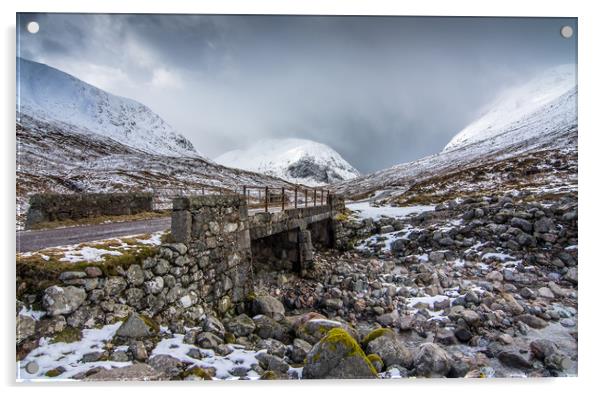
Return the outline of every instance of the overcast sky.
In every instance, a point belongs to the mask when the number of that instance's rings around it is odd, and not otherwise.
[[[262,137],[300,137],[328,144],[362,172],[369,172],[439,152],[455,134],[477,117],[486,105],[504,88],[528,79],[546,68],[565,63],[576,63],[576,39],[563,39],[558,31],[566,24],[576,27],[576,19],[380,17],[133,15],[52,14],[22,14],[19,22],[20,56],[53,66],[112,93],[135,99],[147,105],[192,141],[202,155],[213,158],[226,151],[244,147]],[[31,19],[40,22],[40,30],[36,35],[27,33],[25,26]]]

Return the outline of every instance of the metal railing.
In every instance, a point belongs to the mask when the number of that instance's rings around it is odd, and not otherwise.
[[[248,207],[251,209],[262,209],[267,212],[274,208],[279,209],[319,206],[328,204],[328,197],[331,191],[321,188],[310,188],[300,185],[293,187],[281,187],[259,186],[245,185],[235,189],[213,186],[206,186],[195,188],[180,188],[176,187],[154,188],[149,191],[153,194],[153,208],[156,210],[167,210],[172,208],[172,200],[177,197],[186,196],[213,195],[223,195],[240,194],[244,197]]]
[[[284,210],[287,208],[293,208],[325,205],[328,201],[329,191],[321,188],[309,188],[301,186],[289,187],[249,186],[247,185],[242,187],[242,194],[245,198],[248,207],[252,209],[259,208],[263,208],[265,212],[269,211],[271,206]]]

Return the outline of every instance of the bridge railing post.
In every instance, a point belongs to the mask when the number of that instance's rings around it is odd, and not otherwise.
[[[282,186],[281,195],[282,203],[281,201],[282,207],[282,211],[286,210],[285,209],[285,188],[283,187]]]
[[[306,188],[304,192],[305,196],[305,207],[308,207],[308,191]]]
[[[298,190],[297,186],[295,186],[294,193],[294,206],[295,210],[297,207],[298,201],[297,203],[298,195]]]
[[[265,212],[268,212],[269,210],[269,188],[267,185],[265,188]]]
[[[314,208],[317,204],[317,190],[315,189],[312,191],[314,192],[313,194],[313,198]]]

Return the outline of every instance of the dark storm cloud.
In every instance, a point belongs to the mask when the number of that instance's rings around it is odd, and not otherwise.
[[[575,38],[567,40],[559,36],[560,27],[568,23],[576,29],[575,19],[485,18],[350,17],[129,15],[21,14],[19,23],[21,56],[49,64],[114,93],[136,99],[148,105],[189,138],[203,155],[214,157],[228,150],[242,147],[262,137],[301,137],[323,142],[333,147],[362,172],[372,171],[441,151],[450,138],[479,115],[482,108],[507,86],[523,81],[546,68],[560,64],[576,62]],[[24,27],[29,20],[40,21],[40,32],[35,35],[27,34]]]

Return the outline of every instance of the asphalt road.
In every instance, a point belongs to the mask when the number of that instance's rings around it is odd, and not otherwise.
[[[169,229],[171,225],[171,217],[165,217],[152,219],[126,222],[118,222],[94,225],[88,225],[64,228],[42,230],[22,231],[16,233],[17,252],[21,252],[36,251],[44,248],[81,243],[117,237],[155,232]]]
[[[117,222],[94,225],[87,225],[53,229],[25,231],[20,231],[16,233],[16,245],[17,252],[23,252],[36,251],[45,248],[82,243],[124,236],[156,232],[165,230],[171,228],[171,217],[124,222]],[[259,212],[264,212],[263,208],[248,209],[249,215],[253,215]],[[271,213],[281,211],[281,207],[277,206],[273,206],[268,209]]]

